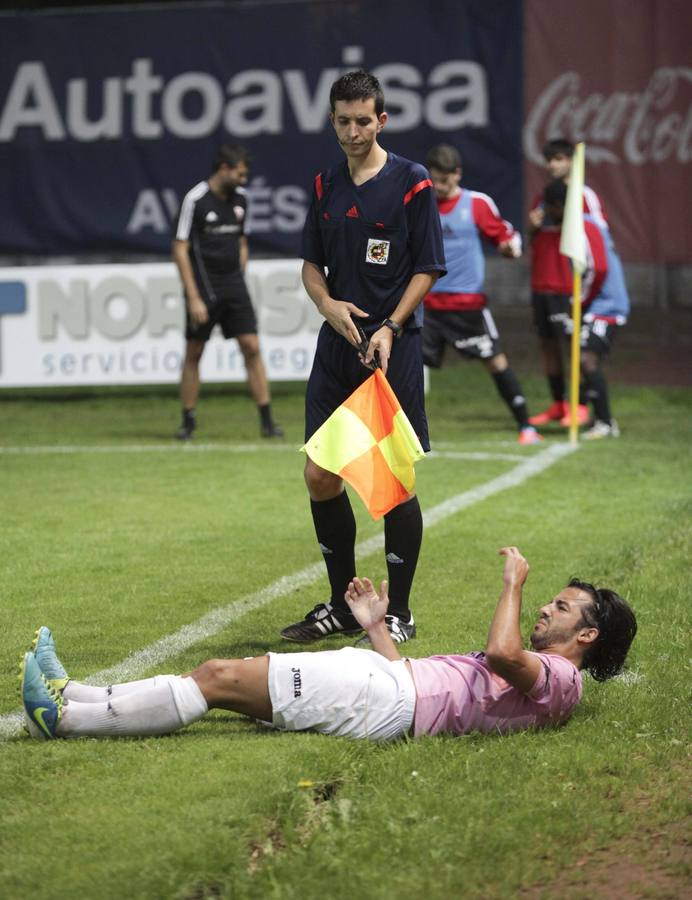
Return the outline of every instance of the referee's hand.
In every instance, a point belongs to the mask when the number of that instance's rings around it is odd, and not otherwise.
[[[386,375],[394,337],[393,333],[389,327],[384,326],[375,332],[371,336],[367,351],[363,358],[363,362],[368,368],[372,367],[373,360],[377,360],[381,369],[383,374]]]
[[[340,301],[329,298],[321,304],[320,311],[332,328],[356,348],[360,348],[361,338],[357,327],[351,317],[367,318],[368,314],[354,304],[347,301]]]

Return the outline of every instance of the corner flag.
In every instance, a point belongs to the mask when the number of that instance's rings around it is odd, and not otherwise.
[[[581,287],[582,275],[587,267],[587,248],[583,214],[583,199],[585,156],[585,144],[581,142],[576,145],[572,160],[561,232],[560,253],[571,258],[573,273],[573,288],[572,311],[573,322],[571,346],[570,399],[570,443],[576,444],[578,435],[577,418],[580,372]]]
[[[417,436],[384,375],[379,368],[345,400],[313,435],[301,449],[319,466],[341,477],[357,491],[373,519],[379,519],[402,501],[415,487],[414,463],[425,456]]]
[[[583,215],[584,171],[585,165],[584,161],[585,147],[583,142],[577,144],[572,160],[561,232],[560,253],[571,258],[574,271],[583,274],[587,267],[586,248],[586,239]]]

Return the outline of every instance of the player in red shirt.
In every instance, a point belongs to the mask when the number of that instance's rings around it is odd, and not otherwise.
[[[530,208],[528,231],[532,249],[532,302],[534,313],[534,323],[538,332],[543,365],[553,402],[545,411],[530,418],[531,425],[542,425],[552,421],[558,421],[566,428],[570,423],[560,336],[550,324],[550,316],[555,313],[554,306],[565,307],[564,300],[557,301],[557,297],[570,299],[572,291],[572,277],[562,279],[560,273],[568,272],[550,251],[554,238],[542,239],[547,235],[554,234],[556,226],[545,211],[542,194],[535,197]],[[566,184],[568,180],[575,146],[567,140],[556,138],[546,142],[543,152],[549,177]],[[584,213],[590,215],[598,225],[608,228],[607,218],[601,199],[592,188],[584,185]],[[585,404],[580,402],[578,409],[578,422],[583,425],[588,419],[588,410]],[[539,288],[534,287],[534,281],[538,284]],[[559,245],[559,227],[557,240]]]

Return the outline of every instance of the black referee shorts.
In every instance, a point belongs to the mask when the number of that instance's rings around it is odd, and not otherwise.
[[[307,441],[326,420],[373,372],[360,362],[357,350],[324,322],[318,336],[315,358],[307,386],[305,400],[305,440]],[[422,341],[420,328],[403,331],[400,337],[394,340],[386,377],[419,439],[424,450],[430,451],[427,421],[424,404]]]

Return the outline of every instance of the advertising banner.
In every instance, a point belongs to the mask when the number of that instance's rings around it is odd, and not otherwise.
[[[184,349],[184,303],[181,286],[174,264],[163,264],[23,267],[0,272],[0,387],[57,387],[87,385],[165,384],[179,382]],[[317,333],[323,321],[301,285],[299,260],[250,261],[246,280],[257,314],[262,354],[270,381],[307,379],[313,359]],[[206,347],[200,369],[203,382],[232,382],[246,379],[242,355],[235,341],[224,341],[217,327]]]
[[[438,0],[433,4],[380,0],[375,6],[363,0],[342,3],[313,2],[176,6],[4,14],[0,23],[0,191],[4,203],[0,220],[0,253],[71,254],[120,251],[169,253],[171,221],[186,190],[209,175],[214,150],[225,141],[243,142],[253,154],[248,223],[253,251],[298,256],[300,233],[315,173],[343,159],[328,119],[330,85],[343,71],[364,67],[374,72],[384,85],[389,119],[381,139],[384,148],[421,162],[432,145],[447,140],[462,149],[468,185],[491,194],[506,217],[515,221],[521,215],[522,3],[515,0]]]
[[[690,225],[690,180],[692,173],[692,60],[690,53],[692,6],[687,0],[640,0],[634,5],[628,0],[580,0],[531,0],[525,4],[525,120],[523,138],[526,160],[527,197],[540,190],[545,180],[541,150],[546,139],[557,137],[586,142],[586,182],[602,196],[618,249],[625,261],[683,263],[692,261],[692,229]]]

